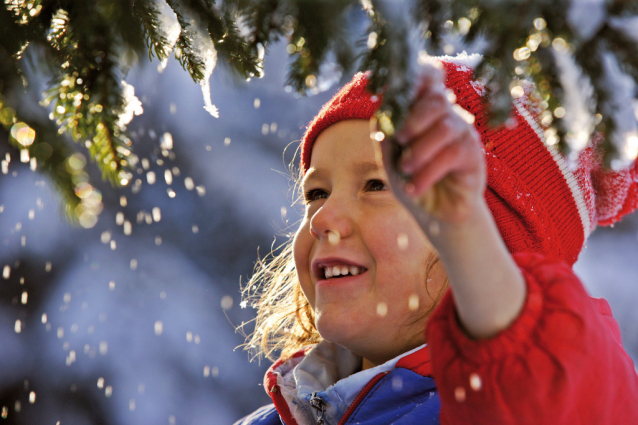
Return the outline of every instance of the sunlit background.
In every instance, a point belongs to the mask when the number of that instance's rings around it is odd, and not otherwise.
[[[202,91],[174,60],[161,73],[156,64],[142,59],[126,76],[142,103],[143,113],[132,120],[133,146],[140,159],[129,186],[115,190],[106,181],[87,191],[87,209],[101,196],[99,221],[84,221],[85,228],[68,224],[57,195],[47,180],[20,158],[20,151],[8,147],[6,132],[0,133],[0,156],[5,162],[0,179],[0,399],[1,424],[229,424],[270,401],[261,385],[268,361],[252,362],[240,346],[245,338],[234,328],[254,316],[252,308],[240,308],[239,283],[248,280],[258,255],[283,242],[300,217],[300,210],[290,206],[293,195],[288,168],[306,124],[338,87],[339,73],[325,68],[320,93],[308,98],[298,98],[285,88],[286,44],[277,44],[266,55],[265,78],[245,83],[237,82],[220,63],[211,78],[211,101],[219,110],[219,119],[203,109]],[[575,268],[593,295],[608,298],[622,329],[626,350],[638,362],[638,220],[635,214],[614,228],[596,230]],[[89,154],[80,145],[75,160],[79,170]],[[14,137],[30,138],[29,129],[16,128]],[[34,102],[39,101],[43,87],[30,87]],[[101,181],[92,163],[85,166],[97,183]]]

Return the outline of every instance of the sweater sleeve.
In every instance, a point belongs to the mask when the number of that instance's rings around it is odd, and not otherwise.
[[[638,423],[638,376],[631,359],[622,348],[619,330],[606,301],[591,298],[568,265],[534,254],[515,254],[514,258],[523,274],[527,285],[527,296],[522,312],[510,326],[492,338],[479,340],[470,339],[459,326],[452,294],[449,290],[428,322],[427,339],[431,351],[433,375],[438,386],[441,403],[441,425],[482,424],[547,424],[560,425],[589,424],[606,425]]]

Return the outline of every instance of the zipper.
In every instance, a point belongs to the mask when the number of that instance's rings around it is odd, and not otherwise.
[[[339,425],[344,425],[354,411],[363,400],[378,382],[389,373],[389,371],[378,374],[372,378],[360,392],[351,404],[339,422]]]
[[[324,418],[325,408],[324,401],[318,396],[318,392],[313,392],[309,401],[311,407],[317,410],[317,420],[316,425],[324,425]]]

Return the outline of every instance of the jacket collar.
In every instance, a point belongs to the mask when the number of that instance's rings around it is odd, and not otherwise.
[[[429,351],[426,344],[403,354],[379,366],[363,371],[361,369],[362,358],[346,349],[327,341],[323,341],[318,344],[301,350],[286,360],[279,360],[270,367],[264,379],[264,386],[286,424],[315,422],[317,411],[311,407],[309,400],[315,392],[325,403],[327,417],[331,419],[327,423],[335,423],[346,412],[361,390],[376,376],[388,372],[394,368],[402,368],[411,370],[422,376],[430,376],[431,372]]]

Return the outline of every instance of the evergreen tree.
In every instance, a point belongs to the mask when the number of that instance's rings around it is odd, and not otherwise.
[[[450,53],[458,46],[482,50],[483,57],[476,74],[488,84],[495,124],[506,120],[511,110],[511,98],[521,96],[523,81],[534,81],[548,143],[557,143],[565,153],[578,152],[596,131],[606,135],[601,148],[609,164],[626,164],[638,155],[638,136],[632,102],[636,99],[635,86],[618,84],[623,78],[638,81],[638,1],[614,0],[587,3],[586,17],[578,0],[407,0],[403,2],[375,0],[204,0],[5,0],[0,9],[0,122],[10,134],[9,141],[21,151],[20,159],[47,173],[63,195],[68,215],[88,228],[93,225],[101,209],[100,193],[90,184],[83,159],[65,140],[69,137],[87,148],[91,158],[114,185],[128,185],[137,161],[126,126],[141,108],[132,88],[124,80],[134,54],[156,58],[164,65],[172,54],[195,81],[203,86],[205,108],[215,116],[218,110],[210,103],[208,80],[219,58],[244,79],[262,76],[263,56],[274,42],[285,38],[290,56],[288,84],[301,94],[316,93],[322,64],[334,60],[345,73],[358,69],[371,71],[371,90],[383,95],[384,103],[377,116],[380,129],[390,138],[408,109],[414,80],[412,66],[415,55]],[[24,63],[27,59],[51,81],[43,97],[41,111],[34,110],[22,94],[30,79]],[[368,24],[366,31],[359,30],[360,10],[364,11]],[[6,172],[10,158],[2,159],[2,171]],[[414,33],[421,40],[415,46]]]

